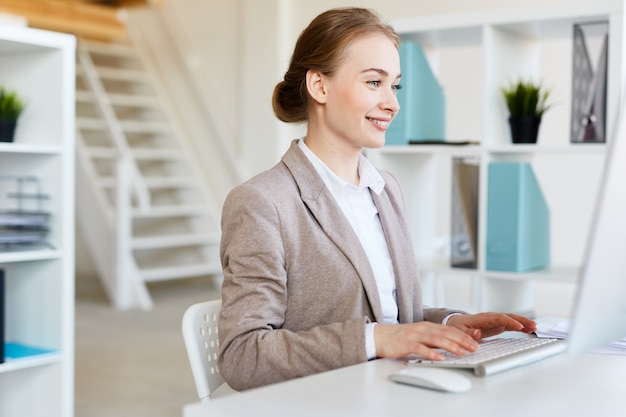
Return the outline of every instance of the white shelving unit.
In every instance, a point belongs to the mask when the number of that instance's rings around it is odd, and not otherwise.
[[[27,28],[0,25],[0,85],[17,92],[25,99],[26,108],[18,122],[14,143],[0,143],[0,175],[21,176],[37,176],[43,192],[51,197],[43,202],[43,208],[50,213],[49,232],[45,240],[51,246],[38,249],[0,246],[0,267],[5,273],[5,336],[7,341],[23,347],[35,348],[44,352],[11,359],[0,365],[0,416],[25,416],[68,417],[73,415],[74,383],[74,145],[75,40],[73,36]]]
[[[580,1],[566,8],[549,6],[496,10],[468,14],[407,17],[392,22],[402,38],[418,42],[424,50],[431,66],[443,88],[446,99],[446,134],[448,140],[473,140],[479,144],[466,146],[390,145],[367,153],[378,167],[392,172],[401,183],[405,194],[408,220],[425,283],[425,303],[450,305],[447,287],[459,287],[467,297],[451,303],[472,310],[530,311],[535,309],[536,283],[565,283],[574,288],[583,253],[598,186],[602,174],[605,152],[605,144],[571,144],[569,131],[572,75],[573,24],[585,22],[609,21],[609,46],[607,116],[608,137],[613,130],[624,81],[623,5],[621,0]],[[545,270],[519,274],[485,270],[486,205],[487,201],[487,167],[492,161],[526,161],[531,163],[550,208],[552,265]],[[454,157],[476,158],[480,166],[479,225],[478,240],[478,268],[474,270],[450,268],[449,251],[452,161]],[[552,108],[544,115],[537,144],[512,144],[507,119],[508,113],[499,88],[519,78],[538,80],[551,90]]]

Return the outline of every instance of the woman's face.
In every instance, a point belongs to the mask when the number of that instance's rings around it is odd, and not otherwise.
[[[382,34],[374,34],[356,40],[348,47],[343,62],[334,74],[326,78],[327,96],[323,118],[326,125],[326,132],[343,145],[360,149],[365,148],[377,148],[384,145],[386,130],[400,108],[396,96],[401,75],[399,54],[393,42]]]

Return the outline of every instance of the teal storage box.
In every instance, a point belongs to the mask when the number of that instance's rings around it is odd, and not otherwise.
[[[548,206],[530,164],[522,163],[495,162],[489,164],[488,177],[487,224],[486,239],[486,270],[523,272],[547,267],[550,263],[550,215]]]
[[[442,88],[431,69],[420,45],[410,41],[401,41],[400,46],[400,54],[402,78],[400,83],[403,87],[398,91],[397,96],[400,106],[400,110],[389,127],[386,134],[386,145],[407,145],[409,140],[418,141],[445,141],[445,100]]]

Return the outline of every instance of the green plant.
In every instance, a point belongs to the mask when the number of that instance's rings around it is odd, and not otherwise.
[[[545,90],[540,84],[536,84],[531,81],[526,81],[519,81],[510,85],[511,86],[500,88],[503,94],[510,114],[512,116],[534,116],[541,117],[545,111],[551,106],[547,104],[547,100],[550,94],[550,90]]]
[[[16,92],[7,90],[0,86],[0,120],[17,120],[24,108],[24,101],[20,98]]]

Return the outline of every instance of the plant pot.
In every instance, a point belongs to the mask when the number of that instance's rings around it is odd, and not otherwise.
[[[13,142],[17,121],[13,120],[0,119],[0,142]]]
[[[537,141],[539,126],[541,121],[541,117],[531,116],[512,116],[508,118],[511,130],[512,142],[515,143],[536,143]]]

